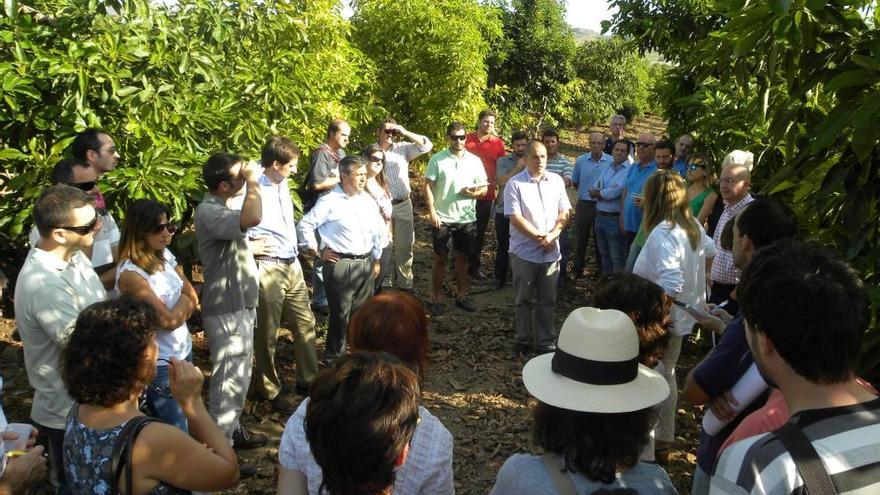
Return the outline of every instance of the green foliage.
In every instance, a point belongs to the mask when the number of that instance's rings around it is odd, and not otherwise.
[[[805,0],[745,3],[739,0],[717,0],[709,17],[724,20],[701,38],[686,42],[637,29],[620,18],[613,23],[618,32],[631,37],[644,48],[654,48],[679,60],[663,93],[671,130],[695,132],[699,144],[719,156],[733,148],[753,149],[757,157],[754,183],[762,185],[762,192],[780,197],[794,207],[809,237],[837,249],[860,271],[873,298],[873,329],[869,334],[863,367],[876,373],[880,359],[880,330],[877,326],[877,311],[880,304],[880,132],[876,122],[880,103],[880,28],[865,19],[865,9],[873,3]],[[626,1],[631,4],[642,4],[648,13],[651,2]],[[706,11],[694,9],[689,15],[697,17]]]
[[[354,125],[371,119],[377,110],[367,90],[372,78],[362,54],[349,43],[349,25],[339,14],[335,0],[280,0],[269,4],[250,0],[224,4],[207,0],[181,0],[171,9],[148,1],[48,0],[21,3],[0,19],[0,142],[5,173],[0,188],[16,193],[14,202],[7,195],[0,205],[0,231],[18,237],[29,222],[29,207],[47,180],[50,168],[64,155],[74,133],[88,126],[103,127],[113,136],[123,160],[120,167],[102,178],[101,187],[119,214],[132,199],[147,197],[170,203],[176,218],[187,220],[202,191],[200,166],[211,152],[224,149],[242,152],[254,158],[267,135],[280,132],[309,149],[322,140],[327,122],[334,117],[347,117]]]
[[[375,92],[377,101],[392,116],[407,127],[441,140],[447,124],[454,120],[471,124],[484,106],[483,91],[486,86],[486,69],[485,56],[490,46],[501,34],[497,9],[481,5],[475,0],[449,0],[442,2],[430,0],[358,0],[354,5],[355,13],[352,19],[354,29],[353,38],[357,45],[369,58],[369,63],[377,74]]]

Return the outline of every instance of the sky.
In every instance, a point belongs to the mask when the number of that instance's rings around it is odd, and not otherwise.
[[[598,33],[601,32],[601,21],[610,19],[612,14],[609,8],[607,0],[566,0],[567,7],[566,20],[572,27],[576,27],[589,29]]]

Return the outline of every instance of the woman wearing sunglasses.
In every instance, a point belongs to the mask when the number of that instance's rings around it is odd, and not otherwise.
[[[141,199],[134,202],[127,211],[120,241],[120,262],[117,272],[116,288],[121,295],[126,295],[150,303],[157,311],[159,323],[156,339],[159,350],[156,373],[146,392],[147,405],[153,415],[187,432],[187,420],[171,393],[169,364],[171,358],[190,361],[192,344],[186,321],[198,304],[198,298],[191,284],[185,277],[174,256],[167,248],[176,230],[163,206],[152,200]]]
[[[706,226],[708,218],[714,208],[718,195],[714,189],[715,177],[711,161],[706,154],[695,154],[690,157],[687,167],[687,197],[692,213],[700,225]]]
[[[379,276],[375,279],[375,291],[378,292],[382,286],[383,281],[387,278],[386,287],[391,285],[390,274],[392,254],[392,234],[391,230],[392,210],[392,198],[387,183],[385,172],[385,153],[379,144],[372,144],[362,150],[362,155],[370,161],[367,170],[367,178],[365,189],[378,204],[382,217],[388,228],[385,244],[381,255]]]

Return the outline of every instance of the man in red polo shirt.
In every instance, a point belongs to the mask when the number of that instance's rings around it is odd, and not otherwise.
[[[496,194],[496,160],[506,155],[504,141],[495,134],[496,113],[489,108],[479,112],[477,130],[467,135],[465,147],[467,151],[478,156],[482,162],[489,182],[487,193],[476,201],[476,237],[470,254],[469,267],[469,275],[473,278],[479,280],[485,279],[485,275],[480,268],[480,258],[484,240],[485,231],[492,213],[492,207]]]

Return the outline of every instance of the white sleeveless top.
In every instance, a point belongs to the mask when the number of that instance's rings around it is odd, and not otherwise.
[[[120,275],[126,271],[134,272],[146,279],[153,292],[166,306],[170,311],[177,304],[181,296],[183,285],[183,281],[175,270],[177,265],[175,256],[166,248],[163,255],[165,261],[163,270],[151,275],[136,265],[129,259],[122,261],[117,270],[115,288],[118,292]],[[182,325],[171,331],[159,329],[156,338],[159,350],[159,358],[169,359],[173,357],[184,359],[191,353],[192,341],[185,321]]]

